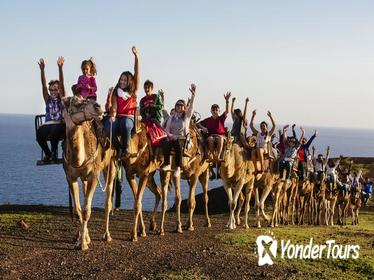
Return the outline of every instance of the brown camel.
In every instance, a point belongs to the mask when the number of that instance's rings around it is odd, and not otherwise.
[[[244,185],[246,189],[252,190],[255,178],[254,174],[255,168],[253,161],[246,159],[245,150],[236,143],[232,143],[233,139],[229,136],[227,142],[226,148],[224,151],[224,160],[221,164],[221,175],[228,198],[228,203],[230,211],[227,227],[232,230],[236,228],[236,224],[234,212],[237,205],[237,201]],[[245,226],[248,227],[249,199],[251,195],[251,191],[247,191],[247,202],[245,208]]]
[[[111,240],[109,229],[109,214],[112,207],[112,194],[113,182],[115,177],[116,165],[113,149],[105,149],[105,137],[103,133],[98,133],[97,122],[94,121],[102,119],[103,113],[100,107],[95,101],[79,99],[75,97],[68,97],[63,99],[64,107],[64,117],[66,124],[66,136],[63,166],[69,186],[74,198],[74,204],[81,226],[77,242],[76,247],[84,250],[88,249],[90,239],[87,226],[91,213],[91,206],[93,197],[99,178],[100,172],[104,170],[104,176],[106,183],[106,197],[105,202],[106,224],[104,238],[107,242]],[[84,203],[83,214],[80,206],[78,178],[81,178],[84,198]]]
[[[187,224],[187,228],[190,232],[194,230],[193,221],[193,215],[196,204],[195,197],[195,192],[198,180],[201,183],[204,195],[204,199],[206,220],[206,226],[211,227],[210,219],[208,213],[208,191],[209,169],[209,164],[204,155],[204,150],[201,139],[201,135],[196,126],[193,122],[190,123],[189,134],[185,137],[179,138],[180,144],[182,148],[181,173],[180,177],[176,177],[168,171],[162,182],[163,187],[162,188],[162,213],[160,234],[164,236],[164,224],[167,207],[167,193],[170,180],[171,178],[176,190],[175,206],[177,210],[177,232],[182,233],[180,214],[180,205],[181,201],[180,190],[180,178],[187,180],[189,187],[189,197],[188,201],[189,207],[189,216]],[[170,162],[174,163],[173,160]]]
[[[359,209],[361,208],[362,200],[361,202],[362,185],[358,180],[357,185],[353,186],[352,185],[351,192],[349,208],[351,209],[352,221],[352,225],[358,225],[359,223]],[[362,173],[360,169],[359,174],[358,178],[361,174]]]
[[[342,170],[341,166],[338,167],[338,175],[340,183],[339,191],[337,193],[338,218],[338,224],[342,225],[346,225],[346,222],[348,214],[348,210],[350,205],[351,195],[351,191],[349,175],[351,171],[353,163],[353,161],[350,161],[348,168],[346,168]]]
[[[298,193],[297,197],[296,208],[297,220],[299,225],[303,225],[304,223],[304,217],[307,212],[308,224],[312,224],[313,222],[312,216],[313,214],[313,192],[314,184],[308,180],[306,181],[300,181],[298,185]]]
[[[126,178],[132,190],[135,199],[134,206],[134,221],[133,230],[131,234],[131,240],[137,241],[137,235],[138,221],[140,218],[141,234],[142,238],[146,236],[145,226],[142,214],[142,199],[145,187],[148,186],[155,195],[156,199],[154,210],[151,222],[151,229],[155,229],[155,216],[158,204],[161,196],[160,191],[154,181],[152,175],[162,164],[163,160],[161,148],[157,147],[156,149],[152,148],[148,140],[146,127],[143,123],[139,123],[136,133],[132,135],[129,147],[130,156],[121,158],[126,174]],[[161,181],[164,181],[164,173],[160,172]],[[135,179],[135,175],[139,177],[139,183],[138,185]]]

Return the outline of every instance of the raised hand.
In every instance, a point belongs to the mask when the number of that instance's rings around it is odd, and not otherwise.
[[[293,124],[292,127],[292,129],[294,129],[296,125],[297,124]]]
[[[268,110],[267,114],[271,119],[272,116],[270,110],[269,112]]]
[[[257,109],[253,110],[252,115],[253,118],[256,114],[256,110]]]
[[[249,98],[247,97],[245,100],[246,104],[247,103],[249,102]]]
[[[64,64],[65,61],[64,58],[65,57],[59,56],[57,62],[58,67],[62,67]]]
[[[138,54],[137,50],[135,46],[133,46],[132,48],[132,52],[136,57]]]
[[[305,133],[305,129],[302,127],[300,127],[300,130],[304,133]]]
[[[315,136],[317,136],[317,130],[315,130],[314,135]]]
[[[288,129],[289,125],[288,124],[284,126],[283,129],[284,130]]]
[[[226,94],[224,96],[225,100],[228,102],[231,96],[231,92],[226,92]]]
[[[38,62],[38,64],[41,70],[44,70],[45,68],[45,63],[43,58],[40,58]]]
[[[190,90],[191,94],[194,95],[195,95],[196,91],[196,85],[192,83],[189,90]]]
[[[330,146],[327,146],[327,150],[329,153],[330,149]]]

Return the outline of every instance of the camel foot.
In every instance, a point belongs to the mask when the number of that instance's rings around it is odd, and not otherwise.
[[[238,218],[236,220],[236,225],[240,225],[241,224],[241,220],[242,219]]]
[[[249,229],[249,225],[247,224],[246,223],[243,227],[246,229]]]
[[[189,230],[187,231],[194,231],[194,227],[193,226],[189,226],[187,229]]]
[[[142,237],[146,237],[147,235],[145,231],[144,231],[139,235]]]
[[[162,230],[163,231],[160,231],[159,235],[162,236],[166,235],[164,234],[166,233]]]
[[[132,234],[130,237],[130,240],[133,242],[137,242],[138,240],[137,235],[136,234]]]
[[[103,238],[103,240],[107,242],[111,242],[112,240],[110,233],[104,233]]]
[[[149,228],[149,230],[155,232],[153,231],[157,231],[157,224],[155,222],[151,222]]]
[[[176,231],[178,233],[183,233],[182,226],[180,225],[178,225]]]
[[[206,227],[210,228],[211,226],[210,220],[208,220],[205,225],[205,227]]]

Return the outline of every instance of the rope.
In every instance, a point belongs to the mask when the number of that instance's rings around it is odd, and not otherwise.
[[[100,187],[103,193],[104,192],[105,192],[108,185],[109,172],[111,164],[109,163],[108,165],[107,176],[105,184],[105,187],[102,186],[100,179],[100,174],[98,174],[98,182]],[[113,125],[111,121],[110,122],[110,145],[109,149],[111,150],[112,146],[112,125]]]

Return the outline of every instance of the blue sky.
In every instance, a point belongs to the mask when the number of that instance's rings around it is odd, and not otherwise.
[[[256,108],[258,112],[257,120],[266,119],[266,111],[270,109],[278,123],[296,123],[302,125],[365,128],[374,128],[372,121],[372,111],[374,103],[374,2],[369,1],[127,1],[35,1],[0,1],[1,46],[0,91],[1,98],[0,113],[41,113],[44,109],[37,60],[42,56],[46,61],[47,80],[58,78],[56,61],[59,54],[65,57],[65,83],[67,89],[75,82],[80,74],[80,64],[83,59],[94,57],[98,70],[97,78],[99,102],[104,102],[107,89],[116,83],[120,72],[133,69],[132,45],[136,45],[141,56],[141,78],[153,80],[156,88],[165,90],[167,108],[171,108],[177,99],[189,97],[188,87],[191,82],[197,83],[196,109],[204,116],[208,115],[211,103],[218,103],[224,107],[223,93],[229,90],[237,97],[237,105],[241,107],[246,97],[250,99],[250,111]]]

